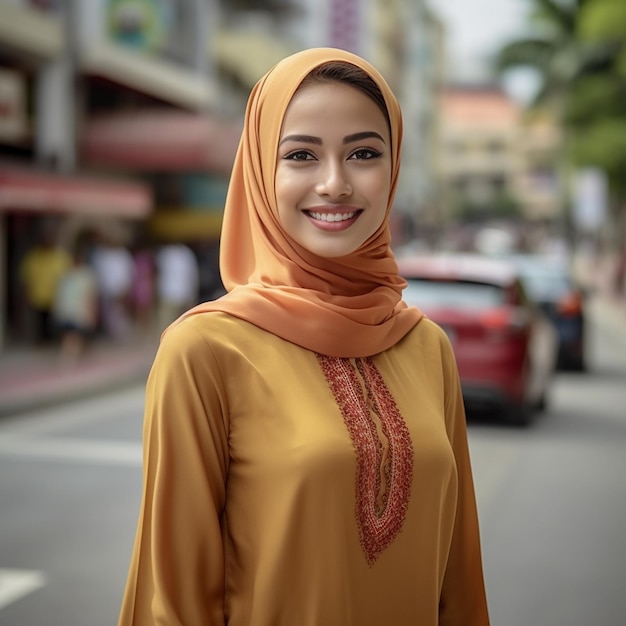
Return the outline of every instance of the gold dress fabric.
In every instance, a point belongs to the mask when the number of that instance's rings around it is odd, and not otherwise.
[[[211,312],[189,316],[167,332],[160,347],[147,384],[144,436],[144,495],[119,626],[485,626],[489,624],[484,589],[477,519],[462,399],[453,353],[444,332],[425,317],[393,347],[371,357],[345,358],[322,356],[224,312]]]

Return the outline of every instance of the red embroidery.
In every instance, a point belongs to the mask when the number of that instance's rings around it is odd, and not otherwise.
[[[342,414],[357,454],[356,501],[356,512],[360,541],[370,566],[392,542],[401,530],[407,512],[413,469],[413,447],[408,429],[391,393],[371,358],[355,359],[356,365],[365,385],[365,397],[357,372],[349,359],[316,355]],[[380,421],[381,429],[388,442],[388,454],[383,468],[386,483],[382,487],[380,470],[383,463],[383,445],[374,420],[371,415],[370,408]],[[381,495],[382,506],[378,503]]]

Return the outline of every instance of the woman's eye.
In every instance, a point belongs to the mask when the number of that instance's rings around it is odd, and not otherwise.
[[[313,158],[311,154],[307,151],[303,150],[298,150],[289,153],[282,158],[295,161],[302,161],[309,160]]]
[[[360,148],[353,152],[350,158],[354,158],[358,160],[366,160],[375,158],[380,157],[382,153],[376,150],[369,148]]]

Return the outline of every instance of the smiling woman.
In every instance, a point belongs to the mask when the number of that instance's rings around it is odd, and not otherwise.
[[[380,73],[363,59],[343,50],[321,48],[303,51],[278,63],[253,87],[228,192],[220,247],[220,268],[227,295],[189,310],[165,331],[147,384],[144,435],[144,498],[119,626],[198,624],[210,626],[409,626],[488,626],[477,517],[461,389],[452,348],[444,332],[401,298],[405,286],[392,252],[389,219],[399,173],[402,123],[398,102]]]
[[[305,82],[294,95],[284,117],[278,154],[275,184],[278,216],[285,231],[301,247],[322,257],[340,257],[354,252],[381,227],[386,213],[391,183],[391,154],[389,126],[386,118],[377,102],[349,83],[319,77]],[[327,124],[320,128],[319,121],[320,110],[332,111]]]

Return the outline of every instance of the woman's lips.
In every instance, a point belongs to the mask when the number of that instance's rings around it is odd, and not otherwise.
[[[353,209],[349,210],[345,209],[327,210],[322,211],[313,209],[304,211],[305,214],[314,225],[322,230],[331,231],[340,231],[348,229],[359,217],[361,210]]]

